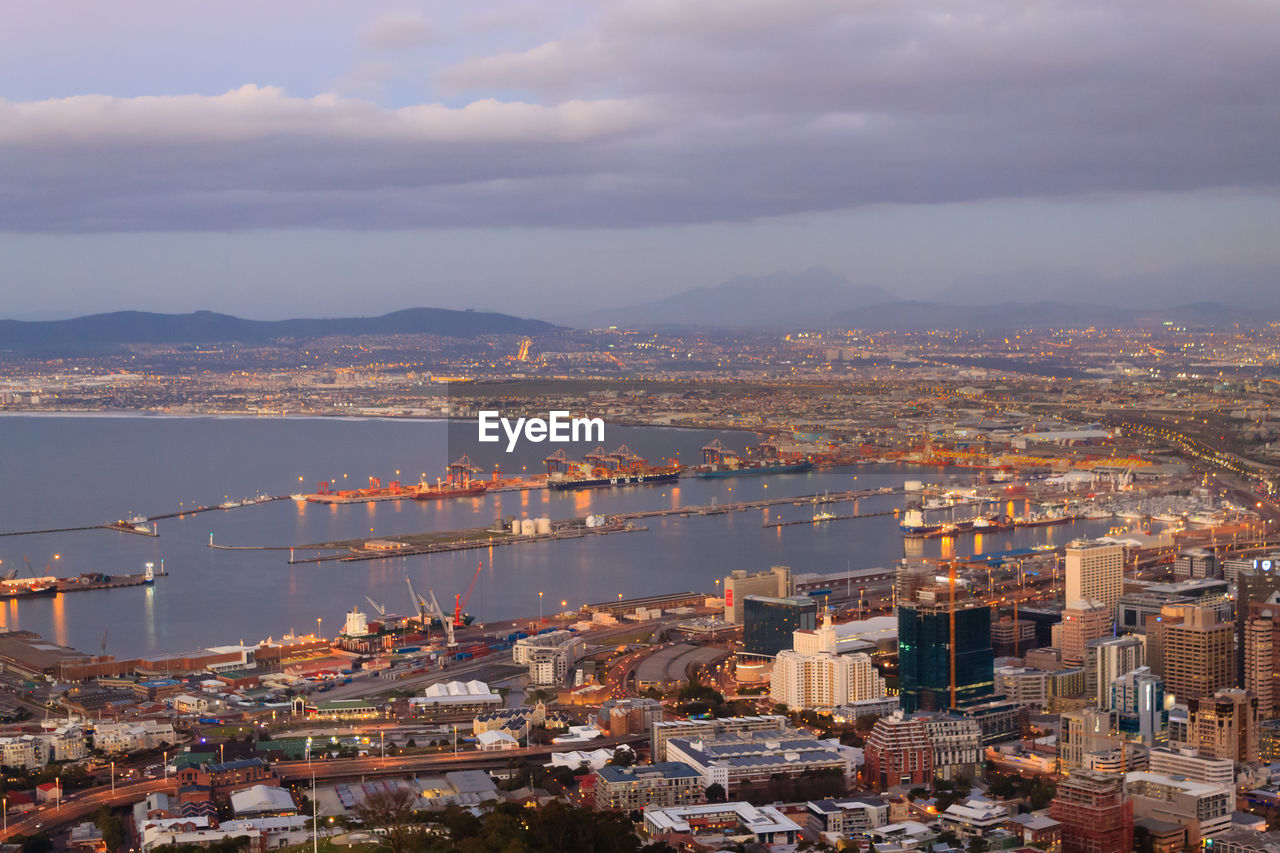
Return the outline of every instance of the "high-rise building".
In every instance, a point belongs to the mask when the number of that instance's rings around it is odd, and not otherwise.
[[[1238,763],[1249,763],[1258,761],[1258,701],[1246,691],[1236,688],[1220,689],[1211,697],[1189,700],[1192,742],[1201,755],[1232,760]]]
[[[1035,622],[1021,618],[1016,621],[1008,616],[1002,616],[992,624],[991,630],[992,644],[995,656],[1000,657],[1012,656],[1019,657],[1037,647]]]
[[[1110,685],[1110,694],[1107,706],[1117,713],[1119,730],[1130,737],[1135,736],[1149,747],[1167,742],[1168,713],[1165,707],[1164,681],[1154,674],[1144,665],[1113,679]]]
[[[1280,590],[1280,559],[1273,559],[1268,557],[1255,560],[1251,569],[1239,569],[1236,580],[1237,588],[1235,630],[1237,648],[1243,649],[1245,645],[1245,625],[1249,617],[1249,605],[1254,602],[1264,602],[1274,593]],[[1244,682],[1244,662],[1242,654],[1234,669],[1236,685]]]
[[[1245,623],[1242,655],[1244,662],[1243,687],[1257,698],[1259,719],[1273,719],[1280,716],[1280,592],[1273,593],[1263,602],[1250,602],[1240,606],[1248,608],[1248,615]]]
[[[864,653],[842,655],[836,654],[836,636],[829,609],[823,615],[823,625],[814,631],[800,630],[793,633],[793,640],[804,638],[812,641],[806,651],[784,650],[777,653],[771,676],[771,697],[774,702],[796,709],[821,709],[828,710],[855,702],[886,697],[885,681],[873,665],[870,656]]]
[[[1113,627],[1113,608],[1108,608],[1103,602],[1096,600],[1069,600],[1062,613],[1061,646],[1063,665],[1070,667],[1083,666],[1085,662],[1085,651],[1088,641],[1112,636]]]
[[[783,650],[776,655],[771,678],[771,697],[774,702],[792,709],[830,709],[853,702],[884,697],[886,693],[885,682],[872,663],[871,658],[863,653],[839,655],[828,652],[802,654],[792,650]]]
[[[1118,727],[1116,711],[1104,710],[1093,707],[1086,707],[1076,711],[1064,712],[1060,716],[1059,758],[1063,773],[1087,766],[1090,754],[1111,752],[1118,742],[1116,734]]]
[[[816,627],[817,601],[805,596],[782,598],[748,595],[743,601],[743,651],[752,654],[775,656],[781,651],[792,649],[793,633],[798,630],[811,630]]]
[[[1086,691],[1096,699],[1098,706],[1105,709],[1111,707],[1111,686],[1115,679],[1145,664],[1145,646],[1141,637],[1129,635],[1091,640],[1086,643],[1085,654]]]
[[[929,786],[933,781],[933,752],[923,720],[916,718],[906,718],[900,711],[876,721],[864,744],[864,757],[867,785],[881,791],[900,785]]]
[[[1122,776],[1081,770],[1073,772],[1058,784],[1056,795],[1050,804],[1050,816],[1061,823],[1062,853],[1128,853],[1132,850],[1133,811],[1124,794]]]
[[[955,707],[994,693],[994,655],[990,639],[991,611],[989,607],[970,598],[965,590],[947,584],[922,588],[913,603],[899,605],[898,611],[900,694],[903,711],[938,710]]]
[[[1179,702],[1212,696],[1217,690],[1235,685],[1234,633],[1230,624],[1219,622],[1214,608],[1176,605],[1164,608],[1157,630],[1166,690]]]
[[[789,567],[781,566],[773,566],[769,571],[750,574],[742,570],[734,570],[724,580],[725,620],[735,624],[743,624],[743,599],[749,595],[757,595],[780,598],[789,597],[793,592],[791,571]]]
[[[1065,600],[1069,603],[1081,599],[1093,600],[1102,602],[1114,618],[1116,605],[1123,592],[1123,578],[1124,560],[1123,545],[1097,541],[1078,540],[1068,544],[1065,550]]]
[[[979,721],[953,713],[924,713],[917,717],[923,721],[932,752],[933,771],[935,779],[948,780],[965,779],[971,781],[976,779],[983,762],[983,734]]]

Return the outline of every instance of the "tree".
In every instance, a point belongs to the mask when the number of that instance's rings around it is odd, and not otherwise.
[[[631,749],[624,746],[619,746],[615,751],[613,755],[608,762],[609,765],[621,767],[629,767],[635,765],[635,754]]]
[[[104,843],[108,851],[114,851],[125,844],[125,834],[121,821],[112,812],[109,807],[104,804],[95,814],[93,819],[95,825],[102,833]]]
[[[367,795],[362,802],[353,809],[355,815],[367,829],[380,829],[385,832],[384,839],[392,853],[408,853],[418,849],[425,834],[422,827],[415,821],[413,807],[418,796],[409,788],[395,787],[377,790]]]
[[[410,737],[406,743],[406,747],[411,749],[416,747],[416,742],[414,738]]]
[[[22,838],[21,847],[22,853],[51,853],[54,845],[48,834],[44,832]]]
[[[989,845],[986,839],[980,836],[976,836],[970,840],[968,848],[971,853],[986,853]]]
[[[708,803],[721,803],[726,802],[727,796],[725,789],[720,783],[713,783],[705,789],[705,796]]]

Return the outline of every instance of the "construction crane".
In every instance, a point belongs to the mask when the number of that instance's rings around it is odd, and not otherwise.
[[[382,617],[386,617],[386,611],[385,607],[381,606],[370,597],[366,595],[366,599],[374,610]]]
[[[465,595],[455,594],[454,625],[464,625],[463,612],[468,603],[481,572],[483,568],[483,563],[478,564]]]
[[[446,644],[448,648],[455,648],[458,644],[456,640],[454,629],[454,622],[451,616],[446,616],[441,609],[432,589],[429,589],[431,611],[435,618],[439,619],[444,628],[446,639]]]

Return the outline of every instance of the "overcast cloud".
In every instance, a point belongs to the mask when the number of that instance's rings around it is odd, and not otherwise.
[[[309,226],[356,229],[517,226],[618,227],[733,221],[888,203],[918,204],[1234,188],[1271,191],[1280,175],[1276,140],[1280,138],[1280,4],[1249,2],[1066,0],[885,0],[645,0],[601,4],[563,22],[564,32],[517,49],[468,52],[459,20],[447,32],[422,14],[388,15],[352,35],[366,53],[399,54],[453,39],[425,82],[436,98],[401,107],[341,93],[298,96],[261,79],[220,94],[141,96],[85,94],[36,101],[0,100],[0,228],[16,231],[228,230]]]

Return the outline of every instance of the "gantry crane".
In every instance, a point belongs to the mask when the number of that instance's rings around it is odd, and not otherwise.
[[[446,638],[446,646],[449,648],[455,648],[458,644],[456,640],[454,629],[454,621],[452,617],[444,614],[440,607],[432,589],[429,589],[428,593],[430,598],[431,611],[434,615],[443,625]]]

